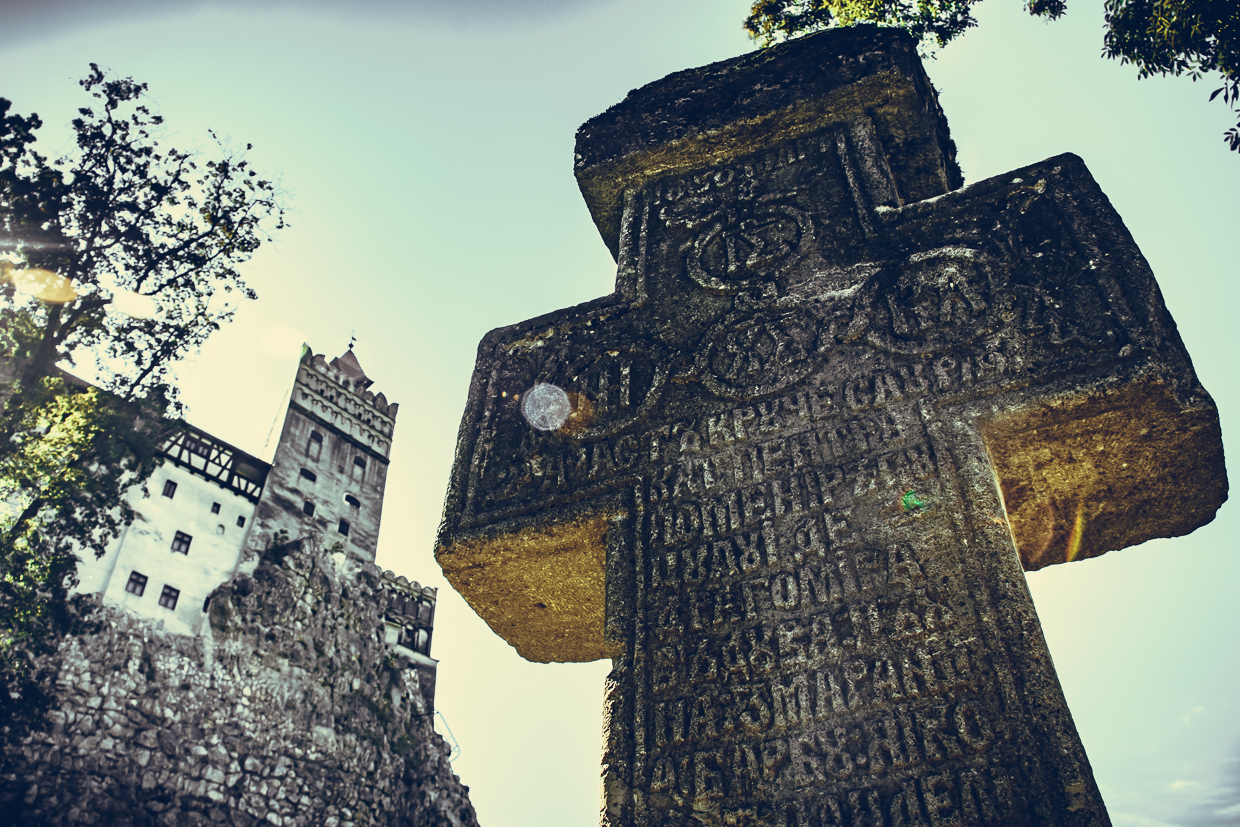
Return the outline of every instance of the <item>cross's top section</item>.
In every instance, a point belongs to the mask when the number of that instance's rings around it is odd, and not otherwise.
[[[575,172],[584,197],[602,237],[615,257],[618,253],[624,191],[639,189],[655,179],[716,167],[835,125],[867,122],[881,146],[896,188],[894,207],[956,190],[963,182],[946,121],[910,36],[901,30],[862,26],[811,35],[767,50],[673,74],[633,91],[620,103],[585,123],[577,132]]]

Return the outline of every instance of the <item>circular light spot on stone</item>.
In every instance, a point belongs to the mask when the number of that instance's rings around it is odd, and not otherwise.
[[[531,426],[539,430],[548,431],[559,429],[568,418],[572,411],[572,405],[566,392],[558,386],[547,383],[539,383],[525,393],[521,406],[521,412]]]

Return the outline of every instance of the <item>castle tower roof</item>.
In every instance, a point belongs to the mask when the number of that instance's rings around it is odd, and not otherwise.
[[[352,385],[360,389],[368,388],[374,382],[366,376],[351,347],[343,355],[332,360],[330,365],[345,374],[349,379]]]

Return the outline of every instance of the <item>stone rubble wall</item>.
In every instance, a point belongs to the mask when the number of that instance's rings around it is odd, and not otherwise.
[[[150,622],[78,597],[79,630],[37,664],[54,699],[43,726],[23,735],[7,732],[0,764],[0,824],[202,825],[346,827],[368,825],[423,827],[476,827],[476,818],[464,787],[448,764],[449,748],[432,727],[432,710],[421,694],[416,668],[383,643],[381,572],[375,566],[319,551],[313,543],[298,541],[266,552],[253,574],[234,576],[210,597],[210,621],[199,638],[169,634]]]

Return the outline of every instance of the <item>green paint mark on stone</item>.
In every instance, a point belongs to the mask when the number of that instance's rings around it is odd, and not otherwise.
[[[917,496],[914,490],[911,489],[905,493],[901,499],[901,503],[902,507],[905,512],[916,512],[926,507],[928,503]]]

